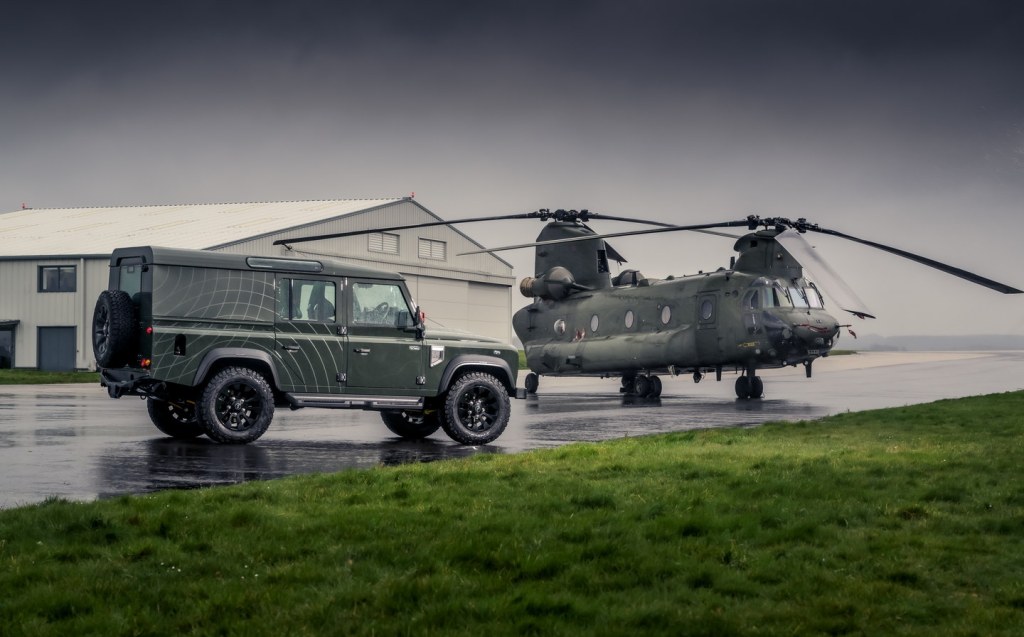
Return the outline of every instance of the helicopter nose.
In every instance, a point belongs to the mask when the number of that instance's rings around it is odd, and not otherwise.
[[[830,347],[839,330],[839,324],[833,320],[829,321],[822,318],[818,318],[810,321],[793,325],[793,333],[795,337],[809,348],[815,348]]]

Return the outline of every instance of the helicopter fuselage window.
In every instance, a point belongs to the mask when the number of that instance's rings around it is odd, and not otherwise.
[[[566,330],[566,324],[563,319],[559,319],[555,321],[553,328],[557,335],[563,335]]]
[[[661,320],[662,324],[667,325],[671,319],[672,312],[670,307],[666,305],[662,308],[661,315]]]
[[[594,314],[592,317],[590,322],[591,332],[597,332],[599,325],[599,318],[597,314]]]
[[[702,321],[710,321],[714,316],[714,302],[710,299],[705,299],[701,302],[700,309],[700,317]]]
[[[631,310],[627,310],[624,319],[624,323],[626,328],[630,330],[633,326],[635,318],[634,312]]]

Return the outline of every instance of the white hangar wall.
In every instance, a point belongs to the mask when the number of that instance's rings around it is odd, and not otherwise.
[[[91,323],[95,300],[108,283],[108,260],[103,258],[40,258],[24,260],[0,260],[0,323],[16,323],[0,329],[9,332],[12,359],[9,363],[11,367],[36,368],[41,366],[41,357],[51,360],[54,354],[59,361],[66,361],[73,355],[74,367],[78,369],[94,369],[91,335]],[[73,267],[75,271],[75,292],[39,292],[40,267]],[[74,344],[73,354],[67,352],[66,334]],[[61,352],[52,353],[51,348],[59,346],[54,339],[60,339]]]

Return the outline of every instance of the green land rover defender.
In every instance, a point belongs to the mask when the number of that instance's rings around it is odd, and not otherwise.
[[[111,256],[109,286],[97,299],[93,322],[93,347],[102,382],[111,397],[137,395],[146,399],[150,418],[160,431],[176,438],[204,436],[221,443],[247,443],[258,439],[269,427],[276,406],[378,410],[386,427],[403,438],[424,438],[441,428],[455,441],[470,445],[490,443],[506,428],[510,411],[509,397],[526,395],[516,389],[518,353],[510,344],[464,333],[427,330],[401,275],[322,259],[300,259],[254,256],[146,246],[116,249]]]

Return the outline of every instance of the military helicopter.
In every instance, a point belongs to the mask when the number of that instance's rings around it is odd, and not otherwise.
[[[828,355],[844,325],[826,310],[823,292],[841,309],[863,319],[875,316],[802,236],[808,232],[827,234],[889,252],[1005,294],[1017,294],[1023,291],[929,258],[822,227],[802,219],[750,216],[744,219],[684,226],[579,211],[543,209],[530,213],[426,223],[282,240],[278,244],[441,225],[523,218],[538,219],[547,223],[535,242],[487,249],[466,254],[536,247],[534,275],[521,280],[520,293],[534,301],[513,315],[513,328],[525,348],[529,373],[524,380],[527,392],[536,393],[541,375],[620,377],[622,394],[656,399],[662,393],[661,375],[691,374],[696,383],[712,372],[719,382],[725,369],[736,370],[735,392],[738,399],[759,399],[765,388],[756,370],[801,365],[810,379],[814,360]],[[729,267],[687,276],[650,279],[629,268],[612,277],[608,259],[624,263],[625,259],[604,240],[610,238],[679,231],[702,232],[734,238],[734,251]],[[593,219],[636,222],[658,227],[599,235],[586,224]],[[748,231],[740,237],[714,229],[740,227]]]

